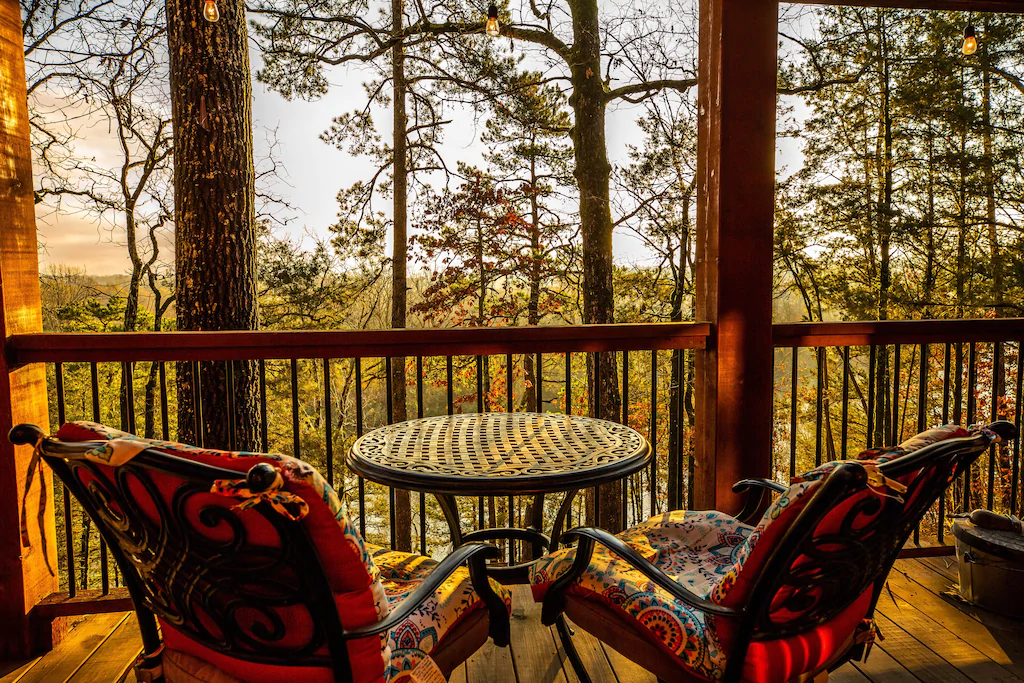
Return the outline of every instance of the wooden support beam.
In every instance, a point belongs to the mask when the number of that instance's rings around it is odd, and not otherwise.
[[[696,412],[694,509],[739,510],[740,504],[730,485],[744,477],[769,477],[771,458],[771,410],[773,394],[772,294],[774,182],[778,3],[773,0],[700,0],[697,256],[696,260],[697,319],[711,322],[716,327],[705,351],[696,351]]]
[[[0,0],[0,310],[0,446],[0,659],[27,657],[33,650],[29,614],[39,600],[59,589],[57,576],[48,569],[36,519],[40,489],[37,475],[27,506],[31,547],[23,547],[20,535],[20,506],[25,478],[32,451],[30,447],[15,448],[6,438],[12,425],[27,422],[49,427],[44,367],[36,364],[13,370],[7,365],[6,341],[11,335],[41,331],[41,314],[33,186],[20,4],[15,0]],[[50,564],[56,572],[56,533],[51,499],[44,519]],[[45,472],[47,488],[52,495],[52,474]]]

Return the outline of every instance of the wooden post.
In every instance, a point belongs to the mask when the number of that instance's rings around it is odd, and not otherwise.
[[[6,438],[11,426],[25,421],[49,429],[44,365],[37,364],[11,370],[5,342],[13,334],[41,331],[41,318],[36,229],[20,5],[16,0],[0,0],[0,306],[4,315],[0,315],[0,659],[27,657],[37,645],[32,640],[28,614],[40,599],[59,589],[58,577],[48,570],[37,522],[39,476],[34,481],[27,508],[31,547],[23,547],[20,535],[20,509],[25,478],[32,451],[29,447],[14,448]],[[56,572],[57,552],[52,499],[44,519],[50,563]],[[47,489],[52,494],[52,475],[46,471]]]
[[[694,509],[739,510],[739,502],[730,486],[740,478],[769,476],[771,469],[771,409],[773,394],[772,296],[773,224],[778,2],[773,0],[700,0],[697,259],[696,263],[697,319],[715,324],[713,337],[706,350],[696,352],[696,413]]]

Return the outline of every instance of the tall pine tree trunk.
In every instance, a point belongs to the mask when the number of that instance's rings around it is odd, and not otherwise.
[[[536,163],[536,154],[530,159],[530,208],[531,224],[530,229],[531,253],[529,283],[529,296],[527,310],[527,325],[532,326],[538,325],[540,320],[541,257],[540,246],[540,209],[538,199],[538,183]],[[524,371],[526,384],[525,401],[527,411],[543,411],[542,400],[537,391],[538,384],[537,376],[544,369],[536,367],[535,358],[530,354],[524,354]]]
[[[392,308],[392,328],[405,328],[407,308],[407,236],[408,166],[405,61],[403,42],[397,41],[392,49],[393,105],[393,165],[393,221]],[[410,496],[407,490],[395,490],[395,507],[392,513],[395,517],[396,538],[392,540],[396,550],[411,551],[412,535],[411,527],[412,523]],[[391,370],[393,413],[394,423],[406,420],[406,390],[405,357],[397,357],[392,360]],[[399,36],[402,30],[403,0],[392,0],[393,36]]]
[[[991,79],[990,66],[991,56],[988,42],[984,41],[982,45],[981,61],[983,117],[982,122],[983,152],[983,177],[986,206],[986,218],[991,264],[991,296],[993,309],[997,317],[1004,315],[1005,302],[1003,261],[998,238],[996,218],[995,177],[994,169],[991,100]],[[986,22],[983,35],[988,35],[988,26]]]
[[[255,330],[258,324],[255,251],[255,187],[251,119],[251,86],[244,1],[219,0],[220,22],[211,24],[203,19],[201,2],[173,0],[166,6],[174,139],[174,175],[176,243],[176,304],[179,330]],[[203,434],[194,433],[194,377],[190,363],[178,364],[179,438],[213,447],[256,448],[258,431],[257,378],[255,362],[234,363],[232,397],[228,393],[226,363],[201,363],[200,395]],[[229,399],[235,414],[229,415]]]
[[[583,322],[589,324],[614,323],[612,243],[612,225],[609,200],[609,190],[611,166],[607,157],[606,132],[606,96],[601,78],[601,41],[597,0],[578,0],[572,4],[576,59],[571,67],[574,91],[569,101],[576,119],[573,133],[576,168],[574,172],[580,194],[580,217],[583,246]],[[611,353],[597,354],[596,372],[591,373],[589,379],[591,397],[598,396],[598,401],[592,401],[595,416],[611,420],[619,420],[620,402],[615,355]],[[601,486],[597,523],[606,529],[617,531],[623,527],[621,482]],[[599,376],[601,386],[596,386],[594,375]]]

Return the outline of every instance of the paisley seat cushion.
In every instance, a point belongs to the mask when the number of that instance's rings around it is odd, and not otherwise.
[[[597,543],[590,567],[583,575],[579,584],[570,590],[575,594],[596,598],[625,612],[658,639],[691,670],[709,678],[720,676],[724,669],[724,656],[714,631],[708,628],[703,613],[679,602],[605,547]],[[660,569],[698,595],[705,597],[737,561],[736,553],[744,547],[753,528],[724,513],[716,512],[673,511],[654,517],[620,534],[619,538]],[[535,563],[531,570],[531,581],[534,598],[541,601],[551,583],[568,570],[575,558],[575,549],[569,548],[551,553]]]
[[[437,647],[445,636],[472,611],[486,608],[483,601],[472,587],[468,568],[460,567],[408,618],[388,633],[386,642],[391,655],[386,667],[385,680],[400,681]],[[393,608],[415,591],[437,566],[438,562],[421,555],[390,550],[367,544],[368,549],[378,570],[389,605]],[[507,608],[511,611],[511,592],[492,578],[490,584],[495,593],[504,600]]]

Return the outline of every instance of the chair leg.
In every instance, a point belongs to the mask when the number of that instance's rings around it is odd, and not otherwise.
[[[575,672],[581,683],[593,683],[586,670],[571,638],[571,632],[565,620],[564,615],[559,615],[555,622],[556,629],[559,635],[564,650]]]

